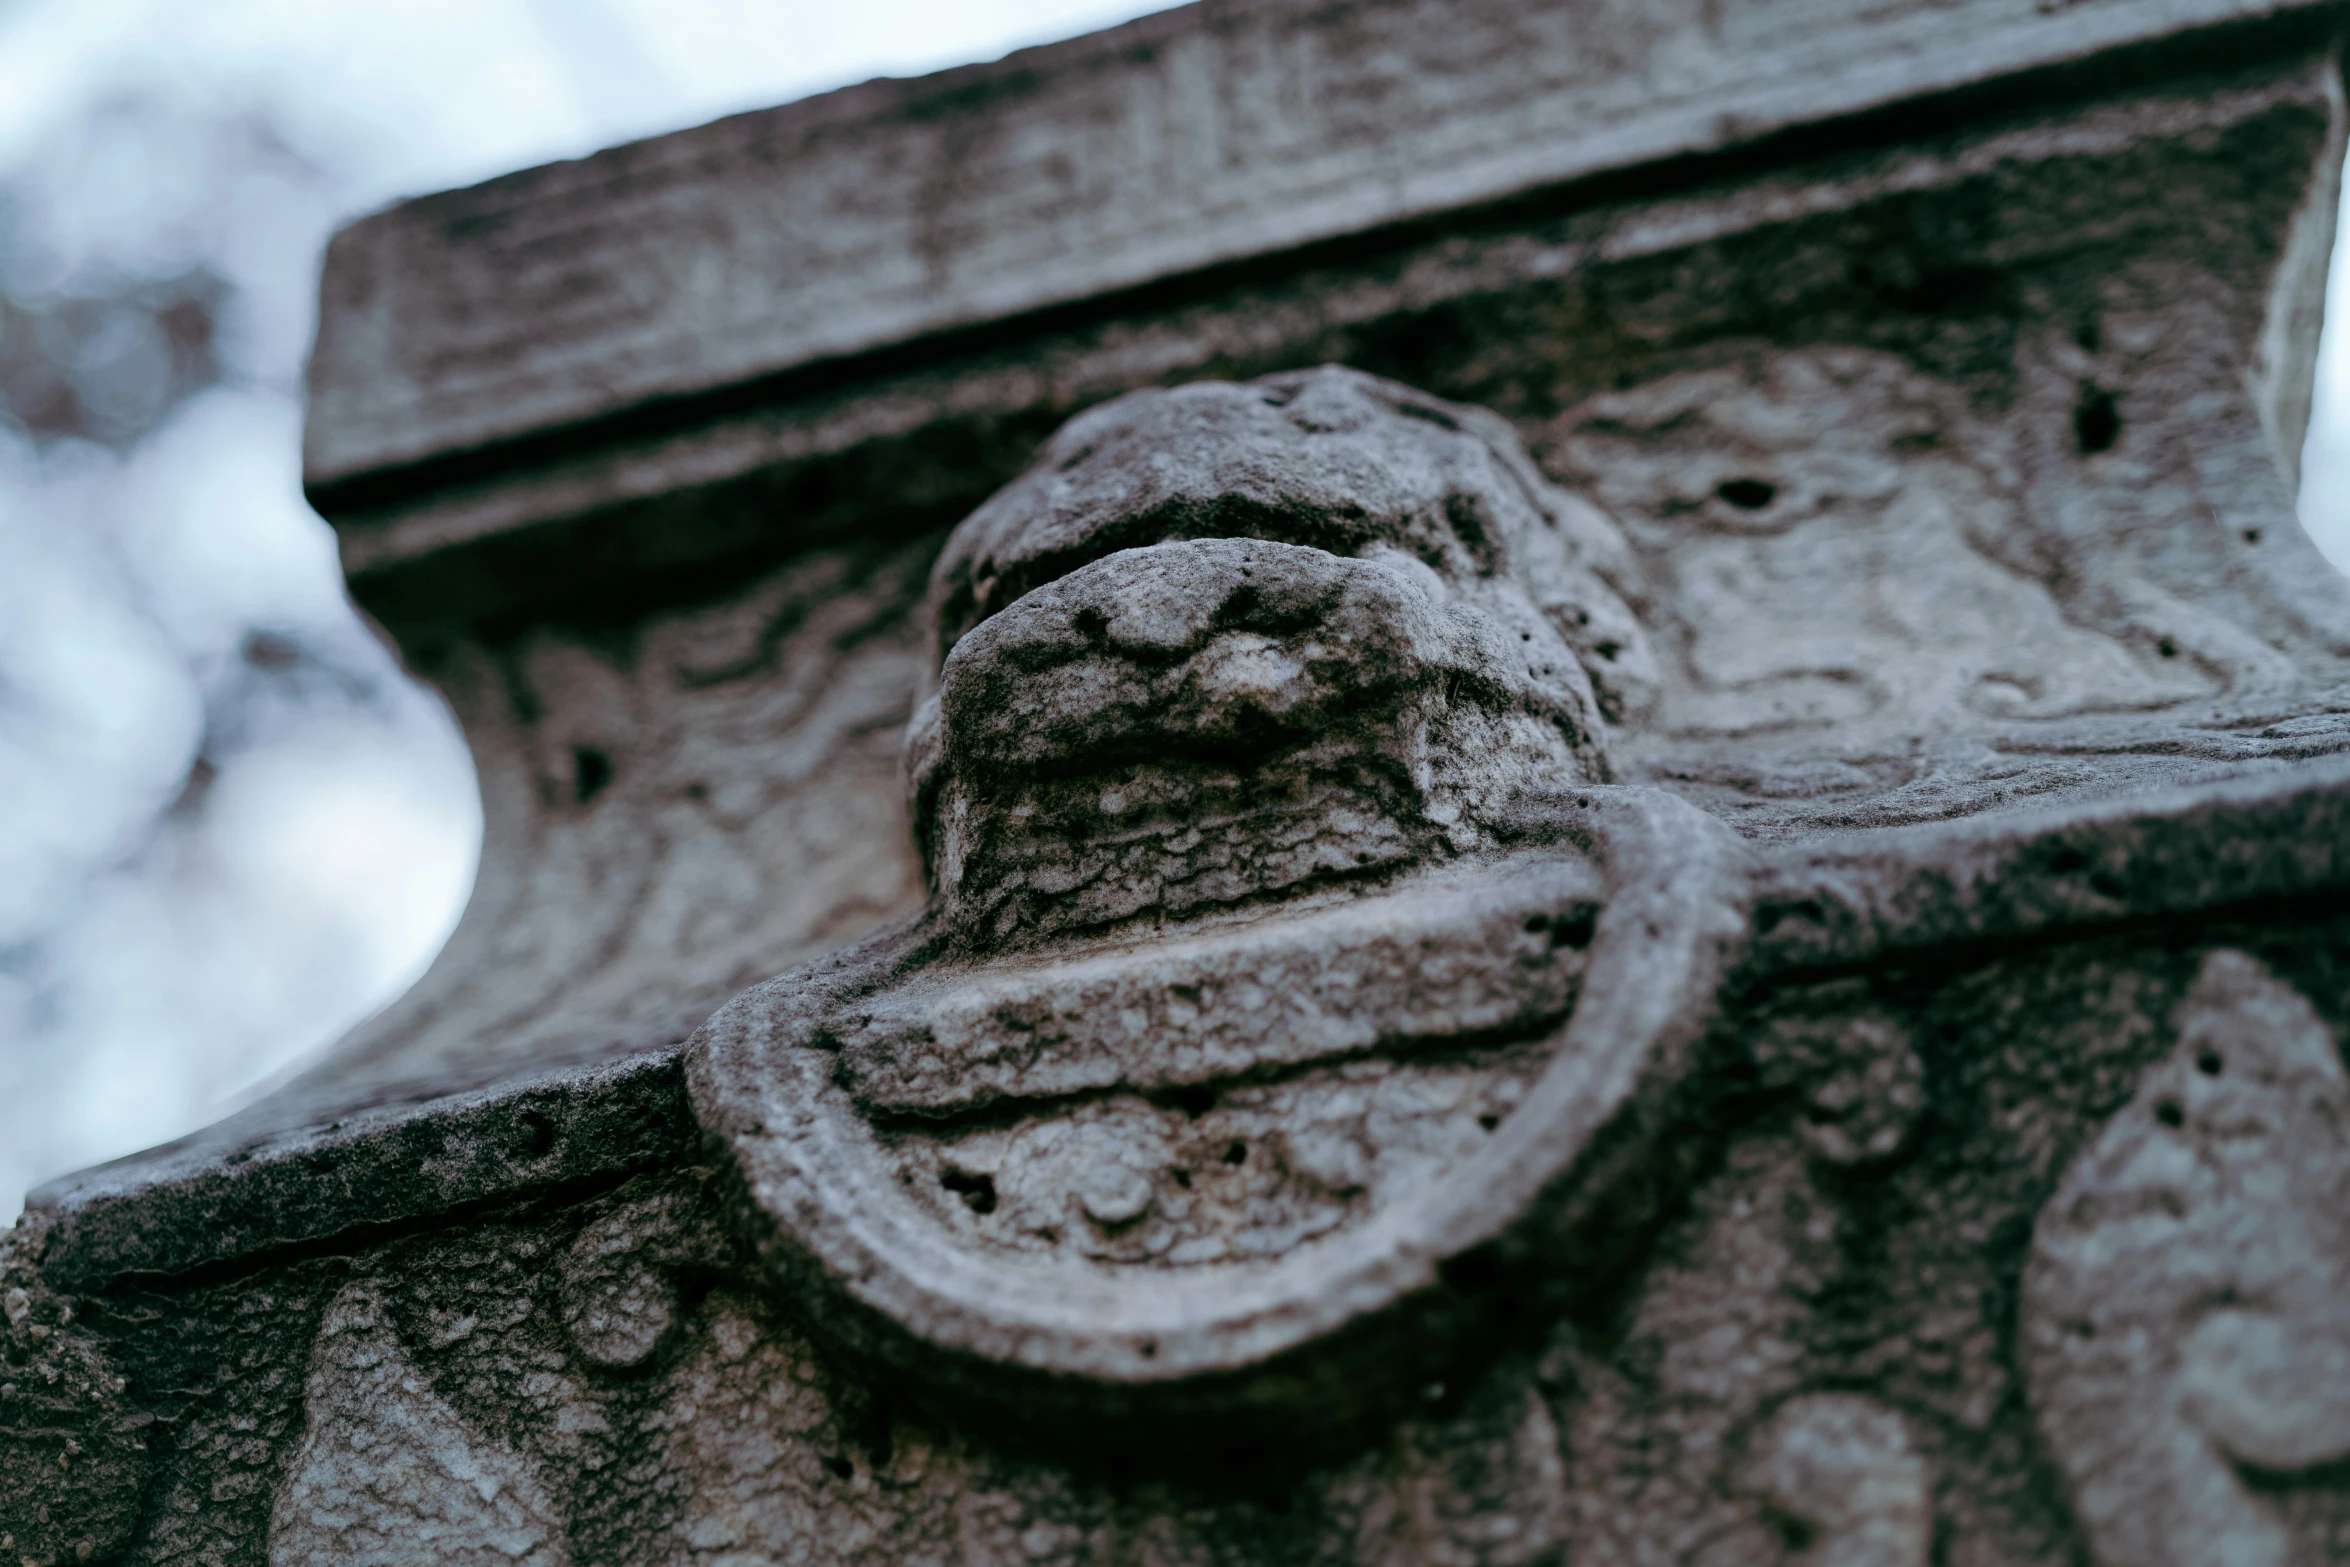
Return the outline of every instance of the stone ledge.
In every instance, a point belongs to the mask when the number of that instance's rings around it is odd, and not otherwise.
[[[2302,30],[2310,11],[2285,30],[2238,31],[2236,49],[2129,75],[2105,58],[2094,103],[2051,91],[2004,104],[1988,119],[1885,144],[1777,150],[1795,161],[1537,208],[1429,234],[1408,231],[1367,255],[1304,254],[1283,266],[1214,274],[1189,284],[871,355],[818,376],[769,379],[749,393],[612,418],[438,467],[313,490],[334,523],[354,596],[402,640],[527,617],[627,609],[664,593],[699,597],[734,573],[879,526],[905,534],[948,525],[1021,469],[1036,441],[1077,409],[1136,387],[1205,375],[1246,376],[1323,360],[1344,361],[1526,415],[1518,388],[1456,378],[1458,366],[1416,360],[1406,346],[1505,311],[1578,320],[1587,329],[1550,345],[1547,397],[1571,399],[1637,373],[1660,350],[1611,315],[1654,316],[1660,292],[1734,312],[1717,330],[1764,332],[1747,278],[1763,278],[1783,312],[1839,308],[1828,285],[1847,268],[1867,310],[1933,313],[1936,286],[1959,291],[1947,308],[1963,315],[1969,278],[2059,265],[2087,231],[2151,248],[2195,247],[2181,220],[2199,205],[2128,199],[2150,181],[2174,191],[2193,180],[2214,200],[2240,200],[2240,160],[2211,154],[2215,137],[2262,145],[2280,162],[2301,136],[2318,143],[2338,69]],[[2306,363],[2258,367],[2287,394],[2261,404],[2290,446]],[[1922,298],[1904,301],[1864,278],[1908,271]],[[2331,225],[2311,224],[2321,258]],[[1807,258],[1820,280],[1798,289]]]
[[[673,1048],[457,1094],[370,1109],[323,1126],[261,1131],[247,1115],[179,1143],[67,1177],[35,1191],[27,1208],[48,1232],[42,1271],[59,1289],[95,1292],[137,1276],[182,1276],[273,1259],[350,1251],[490,1207],[588,1192],[636,1174],[690,1162],[701,1143],[682,1091],[681,1051]],[[2081,936],[2150,919],[2287,902],[2350,889],[2350,760],[2327,759],[2188,789],[1845,836],[1765,855],[1755,888],[1753,936],[1733,985],[1771,985],[1884,960]]]
[[[678,1052],[673,1049],[583,1068],[543,1073],[475,1091],[371,1108],[327,1124],[273,1131],[255,1129],[251,1116],[234,1117],[182,1141],[56,1180],[32,1193],[27,1212],[51,1224],[41,1268],[58,1289],[93,1291],[137,1275],[175,1276],[267,1258],[349,1251],[489,1205],[589,1190],[686,1159],[698,1137],[685,1101]]]
[[[323,509],[340,512],[363,480],[665,399],[697,396],[817,363],[1621,170],[1751,144],[1796,128],[2235,24],[2328,11],[2326,0],[2096,0],[1861,7],[1825,2],[1749,15],[1688,5],[1638,17],[1596,5],[1259,2],[1186,7],[1073,41],[914,81],[883,81],[404,204],[346,229],[329,248],[307,430],[307,481]]]

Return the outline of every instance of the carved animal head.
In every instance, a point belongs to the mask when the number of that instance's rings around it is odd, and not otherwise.
[[[1128,395],[1070,421],[1026,473],[965,520],[940,556],[932,593],[943,662],[938,693],[917,716],[908,745],[914,816],[929,878],[949,924],[985,945],[1248,900],[1475,849],[1517,795],[1609,776],[1606,725],[1642,710],[1654,686],[1653,662],[1627,599],[1633,558],[1610,520],[1542,479],[1504,421],[1361,373],[1330,366],[1238,385],[1212,382]]]

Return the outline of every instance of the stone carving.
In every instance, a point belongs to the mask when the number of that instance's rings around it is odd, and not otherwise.
[[[2340,1559],[2350,1547],[2350,1493],[2339,1466],[2350,1457],[2350,1080],[2333,1033],[2302,995],[2244,952],[2221,950],[2210,955],[2176,1018],[2177,1045],[2067,1172],[2039,1221],[2025,1284],[2021,1347],[2041,1427],[2097,1560],[2106,1567],[2255,1567]]]
[[[609,1371],[625,1371],[647,1364],[682,1327],[681,1275],[713,1273],[727,1256],[707,1225],[698,1223],[699,1193],[672,1188],[616,1207],[583,1230],[567,1251],[563,1273],[563,1319],[574,1348],[592,1365]]]
[[[2111,589],[2115,563],[2080,569],[2061,534],[2028,511],[2012,439],[1972,414],[1962,393],[1880,352],[1839,348],[1771,353],[1597,397],[1560,420],[1558,457],[1634,530],[1665,613],[1666,695],[1656,724],[1663,735],[1768,737],[1834,730],[1844,743],[1925,734],[1953,724],[2049,719],[2177,704],[2221,690],[2225,671],[2189,634],[2206,617],[2149,588]]]
[[[295,1086],[198,1139],[53,1187],[17,1250],[0,1396],[0,1559],[518,1562],[1766,1567],[2146,1567],[2350,1561],[2345,1084],[2337,1034],[2350,846],[2350,595],[2294,524],[2290,492],[2342,163],[2341,16],[2313,0],[1662,9],[1399,4],[1182,8],[1095,43],[727,125],[404,208],[336,242],[320,354],[328,381],[479,403],[481,355],[415,354],[401,323],[530,342],[571,412],[422,436],[403,456],[326,397],[310,496],[337,524],[354,593],[461,716],[485,782],[485,871],[463,928],[419,988]],[[938,293],[942,264],[966,315],[766,364],[693,327],[712,300]],[[1033,314],[989,238],[832,222],[884,185],[928,211],[933,180],[1091,281]],[[1167,179],[1201,198],[1230,268],[1067,242],[1106,213],[1165,225]],[[613,287],[548,294],[539,333],[484,304],[513,245]],[[1256,10],[1293,33],[1280,105],[1215,66]],[[1656,60],[1765,83],[1769,125],[1657,82]],[[1589,137],[1546,138],[1488,89],[1533,79]],[[1334,243],[1299,252],[1262,224],[1268,170]],[[855,172],[822,222],[775,195],[817,168]],[[1754,73],[1760,39],[1866,72]],[[19,1368],[49,1366],[75,1413],[25,1402]],[[1369,160],[1299,158],[1297,114]],[[1703,110],[1672,127],[1616,110],[1659,93]]]
[[[1787,1542],[1804,1567],[1927,1567],[1933,1532],[1932,1483],[1897,1414],[1870,1399],[1847,1394],[1807,1394],[1784,1403],[1754,1436],[1743,1480],[1784,1519]]]
[[[1620,535],[1591,509],[1542,481],[1502,421],[1334,366],[1238,387],[1213,382],[1121,399],[1072,421],[1017,480],[956,529],[936,565],[932,598],[944,663],[938,694],[918,714],[908,745],[916,832],[943,918],[988,944],[1158,912],[1173,916],[1339,875],[1391,868],[1489,843],[1499,815],[1527,789],[1608,777],[1602,703],[1620,713],[1644,698],[1650,677],[1643,636],[1615,586],[1631,569]]]
[[[1753,1048],[1757,1066],[1767,1083],[1800,1088],[1807,1106],[1798,1132],[1818,1157],[1837,1167],[1865,1167],[1895,1157],[1906,1144],[1923,1104],[1922,1064],[1901,1023],[1871,1009],[1834,1017],[1781,1018],[1763,1032]]]
[[[934,895],[925,917],[743,998],[705,1029],[689,1075],[697,1112],[734,1156],[782,1276],[814,1297],[844,1296],[835,1328],[879,1347],[935,1352],[946,1380],[1030,1374],[1021,1397],[1253,1408],[1326,1427],[1441,1370],[1476,1314],[1453,1263],[1481,1246],[1533,1255],[1598,1201],[1675,1080],[1738,917],[1735,852],[1717,827],[1663,795],[1606,788],[1606,719],[1644,700],[1647,655],[1617,586],[1630,567],[1605,520],[1542,481],[1498,421],[1350,371],[1333,369],[1130,397],[1076,421],[948,542],[934,580],[945,668],[911,738],[912,808]],[[1311,1374],[1330,1396],[1309,1409],[1275,1391]]]
[[[269,1558],[274,1567],[322,1562],[447,1567],[566,1567],[569,1557],[562,1523],[532,1464],[500,1441],[468,1426],[430,1386],[400,1341],[378,1286],[362,1281],[347,1287],[333,1302],[319,1331],[305,1401],[310,1423],[275,1503],[269,1531]]]
[[[1888,354],[1852,347],[1759,350],[1588,399],[1547,422],[1536,443],[1545,463],[1624,521],[1650,626],[1658,692],[1650,724],[1619,748],[1627,777],[1669,780],[1755,834],[1938,819],[2110,778],[2120,752],[2228,759],[2341,748],[2339,721],[2316,714],[2273,728],[2296,691],[2340,680],[2350,616],[2264,567],[2279,547],[2303,547],[2254,527],[2164,554],[2132,542],[2161,530],[2099,515],[2090,485],[2127,487],[2151,509],[2182,504],[2163,441],[2129,431],[2098,383],[2144,378],[2148,346],[2179,330],[2116,316],[2105,361],[2091,364],[2070,341],[2042,349],[2033,377],[2096,397],[2111,425],[2078,432],[2072,406],[2032,411],[2070,437],[2059,452],[2028,428],[1984,419],[1964,388]],[[2191,557],[2229,592],[2198,599],[2180,577]]]
[[[431,669],[465,726],[483,789],[485,860],[466,914],[426,981],[337,1046],[288,1096],[321,1121],[342,1116],[357,1084],[474,1083],[514,1060],[594,1059],[676,1043],[731,993],[914,906],[919,881],[895,790],[900,734],[920,684],[921,651],[911,626],[933,545],[888,540],[819,551],[749,582],[729,602],[677,612],[617,645],[588,631],[552,626],[491,649],[463,643]],[[547,903],[567,910],[559,921],[520,920],[514,911]]]
[[[845,1368],[808,1337],[711,1224],[700,1179],[633,1183],[587,1211],[499,1225],[494,1245],[463,1237],[406,1246],[396,1266],[338,1290],[314,1357],[313,1400],[367,1396],[365,1414],[315,1402],[309,1431],[288,1455],[299,1481],[280,1488],[272,1565],[394,1559],[381,1531],[400,1529],[399,1561],[471,1563],[502,1547],[522,1559],[689,1564],[800,1561],[920,1567],[1139,1560],[1189,1567],[1337,1552],[1350,1561],[1408,1567],[1431,1561],[1537,1567],[1564,1547],[1564,1480],[1558,1437],[1541,1400],[1520,1379],[1463,1391],[1424,1386],[1396,1425],[1328,1469],[1223,1497],[1166,1485],[1145,1474],[1112,1481],[935,1419],[914,1399]],[[609,1335],[583,1338],[574,1303],[608,1293],[631,1255],[651,1258],[628,1293],[667,1288],[669,1323],[644,1358],[618,1364]]]

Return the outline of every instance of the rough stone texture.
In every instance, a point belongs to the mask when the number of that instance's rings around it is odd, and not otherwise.
[[[1180,8],[1089,37],[913,82],[881,82],[405,205],[348,230],[329,265],[306,451],[312,483],[346,481],[669,398],[708,393],[846,355],[1643,164],[1752,144],[1779,131],[2234,20],[2300,9],[2217,0],[2079,0],[2057,9],[2016,0],[1858,5],[1830,0],[1746,12],[1685,1],[1527,6],[1496,0],[1432,7],[1403,0],[1243,0]]]
[[[2099,1557],[2153,1564],[2218,1560],[2257,1564],[2329,1559],[2350,1550],[2350,1498],[2322,1476],[2350,1457],[2350,1081],[2337,1040],[2306,999],[2247,954],[2213,952],[2173,1022],[2177,1044],[2067,1172],[2039,1223],[2024,1294],[2023,1343],[2043,1430],[2070,1483],[2074,1505]]]
[[[0,1242],[0,1559],[39,1567],[111,1557],[137,1533],[141,1493],[147,1476],[146,1430],[155,1417],[124,1398],[126,1386],[98,1343],[76,1324],[73,1303],[54,1292],[32,1264],[39,1229],[20,1229]]]
[[[107,1230],[75,1239],[108,1250],[110,1267],[171,1271],[201,1260],[421,1215],[522,1187],[567,1183],[665,1158],[681,1136],[657,1082],[679,1043],[729,994],[783,966],[852,938],[918,902],[920,884],[899,787],[903,729],[924,680],[916,615],[931,548],[889,543],[818,552],[715,606],[689,607],[628,628],[545,627],[423,650],[421,658],[465,724],[484,795],[485,845],[475,889],[458,928],[424,980],[274,1097],[171,1148],[73,1178],[73,1202]],[[148,1191],[165,1172],[192,1185],[181,1220],[158,1228],[144,1212],[106,1222],[121,1194]],[[565,1065],[589,1075],[533,1087]]]
[[[1205,7],[933,83],[871,88],[380,215],[338,242],[328,284],[312,471],[360,596],[453,700],[481,757],[490,831],[476,904],[426,982],[287,1092],[184,1144],[59,1183],[7,1243],[0,1530],[35,1559],[220,1562],[1917,1564],[2322,1563],[2350,1555],[2350,964],[2350,597],[2289,510],[2343,136],[2336,10],[2097,4],[1632,14],[1382,3]],[[74,1398],[26,1419],[19,1367]],[[575,313],[525,307],[560,275]]]
[[[473,1564],[513,1562],[529,1567],[565,1567],[562,1525],[532,1468],[506,1445],[468,1430],[451,1408],[432,1391],[392,1329],[382,1295],[364,1283],[340,1292],[320,1325],[304,1398],[310,1421],[271,1516],[269,1549],[272,1560],[394,1563],[420,1560]]]
[[[1601,715],[1638,712],[1653,681],[1645,638],[1618,590],[1633,566],[1620,534],[1590,508],[1546,483],[1501,421],[1333,366],[1238,387],[1213,382],[1123,399],[1080,418],[1046,447],[1034,467],[957,529],[936,567],[931,602],[945,659],[937,703],[918,714],[909,743],[915,833],[951,924],[986,927],[987,940],[1231,901],[1347,871],[1363,872],[1475,847],[1528,789],[1609,776]]]
[[[2275,1021],[2341,1038],[2347,930],[2336,919],[2264,919],[2206,919],[2183,944],[2148,946],[2133,927],[1878,965],[1861,977],[1788,972],[1751,996],[1722,1046],[1714,1096],[1681,1123],[1688,1194],[1629,1218],[1640,1239],[1599,1290],[1578,1289],[1564,1315],[1502,1321],[1461,1370],[1337,1456],[1266,1460],[1236,1483],[1172,1444],[1153,1447],[1154,1474],[1069,1457],[923,1380],[888,1377],[826,1345],[721,1225],[709,1181],[686,1165],[579,1202],[470,1220],[333,1260],[331,1277],[273,1266],[230,1279],[93,1296],[78,1315],[148,1405],[168,1413],[145,1513],[168,1536],[137,1546],[127,1560],[227,1559],[241,1506],[248,1552],[299,1527],[292,1476],[340,1401],[304,1428],[303,1389],[371,1333],[384,1350],[383,1400],[347,1417],[434,1437],[432,1450],[531,1475],[572,1560],[704,1561],[740,1554],[854,1561],[1706,1561],[1913,1561],[1921,1496],[1947,1561],[2071,1563],[2096,1540],[2076,1534],[2060,1473],[2041,1468],[2047,1408],[2064,1406],[2002,1305],[2028,1276],[2026,1323],[2039,1317],[2050,1202],[2121,1121],[2149,1132],[2160,1073],[2199,1074],[2180,1028],[2208,1027],[2214,962],[2265,991]],[[1912,1130],[1888,1155],[1856,1163],[1814,1135],[1840,1081],[1899,1081],[1916,1072]],[[2326,1524],[2343,1495],[2321,1467],[2286,1493],[2252,1487],[2259,1505]],[[416,1492],[365,1503],[354,1523],[403,1528]],[[250,1354],[283,1380],[265,1389]]]
[[[1755,835],[1782,835],[1801,825],[1874,825],[1954,814],[1993,788],[2005,799],[2095,782],[2111,765],[2080,760],[2106,750],[2242,757],[2342,743],[2335,709],[2350,633],[2337,583],[2280,506],[2275,526],[2221,524],[2192,443],[2215,445],[2229,413],[2183,398],[2210,422],[2188,429],[2177,405],[2148,408],[2102,389],[2181,376],[2199,325],[2191,316],[2135,323],[2117,310],[2097,325],[2136,351],[2049,353],[2059,364],[2021,368],[2051,385],[2036,398],[2046,425],[1983,426],[1958,391],[1887,356],[1850,348],[1763,355],[1588,400],[1549,424],[1561,464],[1629,523],[1658,603],[1663,695],[1627,769],[1689,788]]]

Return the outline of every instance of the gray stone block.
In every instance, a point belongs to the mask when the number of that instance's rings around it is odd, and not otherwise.
[[[276,1096],[183,1143],[53,1184],[0,1247],[0,1550],[27,1561],[510,1562],[2318,1563],[2350,1555],[2344,1029],[2350,1029],[2350,589],[2308,546],[2289,504],[2344,134],[2335,9],[1984,5],[1731,15],[1402,4],[1201,7],[923,84],[882,84],[390,211],[337,241],[317,366],[310,472],[360,595],[459,711],[482,767],[489,833],[474,906],[419,988]]]

